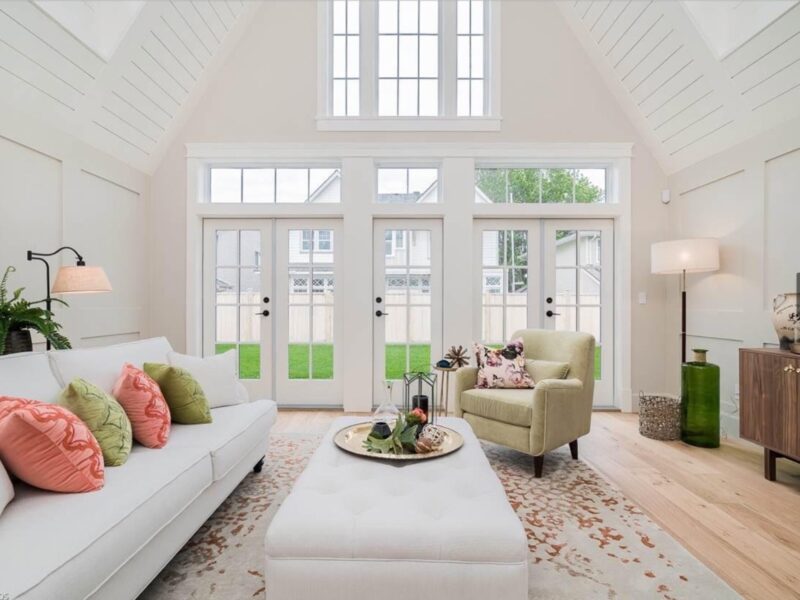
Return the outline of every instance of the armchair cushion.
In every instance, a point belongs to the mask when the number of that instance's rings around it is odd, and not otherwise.
[[[534,389],[481,389],[477,388],[461,393],[460,408],[464,412],[508,424],[530,427],[532,422]]]
[[[543,360],[526,360],[526,369],[529,374],[535,383],[548,379],[565,379],[569,373],[570,367],[569,363]]]

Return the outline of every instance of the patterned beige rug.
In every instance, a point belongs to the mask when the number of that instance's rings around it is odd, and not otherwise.
[[[530,552],[530,599],[557,599],[698,598],[720,600],[739,597],[721,580],[711,572],[583,461],[572,461],[565,450],[549,454],[546,477],[534,480],[532,460],[517,452],[487,443],[483,447],[528,535]],[[265,599],[263,542],[267,525],[320,441],[321,436],[273,435],[267,463],[262,474],[250,474],[141,596],[140,600],[198,600]]]

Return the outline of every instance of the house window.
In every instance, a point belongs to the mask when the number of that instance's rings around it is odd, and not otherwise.
[[[439,43],[438,29],[439,9],[437,0],[380,0],[378,7],[378,115],[383,116],[437,116],[439,112],[438,91],[438,65]]]
[[[499,130],[499,70],[491,58],[500,55],[491,47],[498,42],[496,32],[499,8],[486,0],[384,0],[370,1],[348,0],[328,0],[321,4],[320,46],[319,127],[323,129],[425,129],[432,130],[462,129]]]
[[[209,200],[213,203],[337,203],[341,202],[340,189],[341,171],[337,168],[269,167],[239,168],[226,167],[222,168],[212,167],[210,171]]]
[[[332,230],[301,230],[301,253],[310,253],[313,248],[314,253],[329,253],[333,252]]]
[[[490,203],[494,204],[513,203],[601,203],[606,201],[606,168],[496,168],[476,168],[475,176],[476,203]]]
[[[377,168],[377,193],[376,202],[394,204],[413,204],[434,203],[438,202],[438,168],[384,168]]]
[[[385,234],[385,257],[395,257],[399,251],[404,251],[406,246],[405,241],[405,232],[398,230],[387,230]]]

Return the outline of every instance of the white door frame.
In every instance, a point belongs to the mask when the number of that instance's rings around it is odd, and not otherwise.
[[[204,219],[203,226],[202,296],[203,300],[202,337],[202,355],[207,356],[216,355],[216,285],[210,282],[216,282],[216,232],[227,230],[258,230],[261,234],[261,272],[260,291],[262,297],[271,297],[274,287],[273,258],[273,221],[269,219]],[[271,315],[261,318],[260,337],[260,379],[242,379],[241,381],[252,398],[272,398],[274,389],[273,370],[273,319]],[[259,307],[253,307],[254,312],[266,310],[271,311],[271,305],[262,301]],[[241,334],[237,330],[237,341]]]
[[[274,374],[276,398],[281,406],[304,407],[341,407],[343,403],[342,354],[341,342],[343,329],[342,284],[342,251],[344,244],[341,219],[277,219],[275,230],[275,301],[273,305],[275,320],[274,330],[275,362]],[[289,231],[298,230],[333,230],[332,246],[334,286],[333,323],[333,379],[312,379],[310,371],[308,379],[289,379],[289,262],[290,258]]]
[[[426,230],[431,232],[430,259],[431,277],[430,281],[431,295],[431,313],[430,317],[431,335],[431,362],[435,363],[442,355],[443,337],[443,260],[442,219],[393,219],[375,219],[373,223],[373,323],[373,405],[377,405],[384,400],[385,389],[383,385],[385,370],[385,317],[377,316],[378,311],[385,313],[392,311],[392,307],[386,305],[385,278],[385,233],[390,230]],[[399,405],[402,400],[402,382],[396,382],[393,391],[393,399]],[[406,248],[410,248],[410,240],[406,240]],[[378,297],[382,298],[382,302],[377,302]]]

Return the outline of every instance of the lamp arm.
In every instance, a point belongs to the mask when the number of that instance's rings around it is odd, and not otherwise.
[[[27,258],[29,261],[32,260],[37,259],[37,257],[47,257],[53,256],[65,250],[69,250],[73,252],[77,258],[77,262],[78,266],[84,266],[84,260],[81,254],[77,250],[70,246],[63,246],[50,253],[39,253],[31,251],[27,251]],[[40,258],[38,258],[38,260],[43,260]]]

